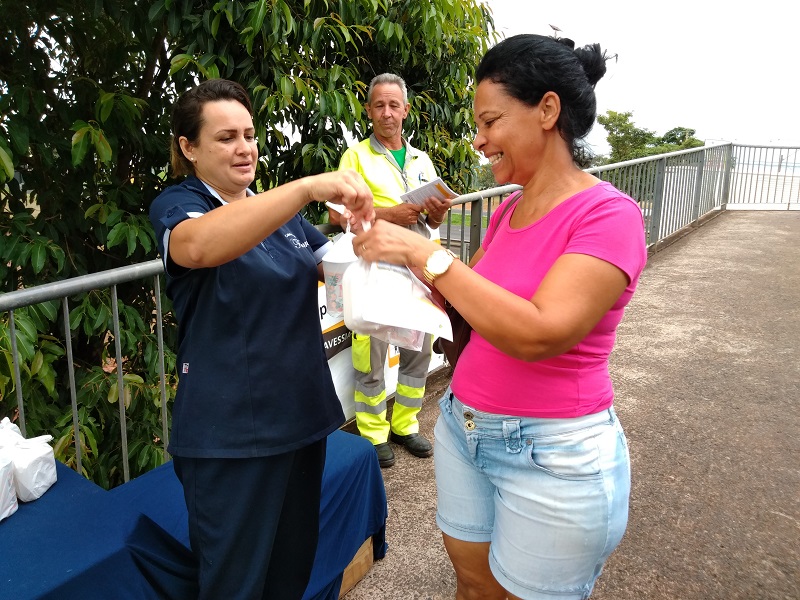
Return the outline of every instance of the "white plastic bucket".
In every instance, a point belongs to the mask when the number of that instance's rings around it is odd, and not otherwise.
[[[326,291],[326,307],[328,315],[337,318],[343,316],[344,312],[343,291],[342,282],[346,269],[358,260],[353,250],[352,241],[355,235],[347,231],[337,239],[333,247],[322,259],[323,274]]]

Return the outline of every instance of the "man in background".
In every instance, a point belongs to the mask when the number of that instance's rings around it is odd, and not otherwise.
[[[410,107],[405,81],[397,75],[386,73],[374,77],[370,84],[365,108],[373,128],[372,136],[345,150],[338,169],[354,169],[362,175],[373,193],[376,218],[404,226],[430,239],[432,230],[439,227],[451,204],[449,200],[428,199],[427,207],[418,204],[401,202],[401,195],[437,178],[434,166],[427,154],[411,146],[402,134],[403,121],[408,116]],[[417,416],[421,408],[431,356],[432,335],[426,333],[421,351],[400,348],[399,371],[391,424],[387,419],[386,387],[383,373],[389,345],[378,338],[352,333],[352,356],[355,373],[355,401],[356,421],[360,434],[371,441],[376,449],[381,468],[394,465],[395,457],[389,441],[402,445],[414,456],[424,458],[432,455],[432,445],[419,431]]]

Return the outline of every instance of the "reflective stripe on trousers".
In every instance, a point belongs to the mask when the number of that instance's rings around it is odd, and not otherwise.
[[[380,339],[354,333],[352,341],[352,355],[355,374],[355,401],[356,421],[360,434],[375,444],[383,443],[388,440],[390,425],[386,418],[386,394],[384,372],[388,350],[388,344]],[[393,409],[391,430],[400,435],[406,435],[419,432],[417,417],[424,396],[426,380],[431,358],[432,338],[431,334],[426,334],[421,351],[416,351],[400,348],[398,381]]]

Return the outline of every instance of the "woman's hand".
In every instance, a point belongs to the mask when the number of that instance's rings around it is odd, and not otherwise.
[[[429,256],[442,246],[427,239],[418,233],[403,227],[381,220],[377,220],[369,231],[358,233],[353,241],[354,251],[359,257],[371,262],[381,261],[395,264],[423,268]]]
[[[308,201],[327,201],[345,206],[346,210],[344,217],[352,226],[359,225],[363,222],[372,223],[375,219],[375,213],[373,205],[373,195],[363,178],[354,170],[349,169],[345,170],[330,172],[306,178]]]

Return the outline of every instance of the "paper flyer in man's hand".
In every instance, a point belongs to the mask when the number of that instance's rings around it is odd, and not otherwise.
[[[422,205],[424,201],[431,197],[435,197],[440,200],[453,199],[459,196],[440,178],[436,179],[423,185],[400,196],[401,202]]]

